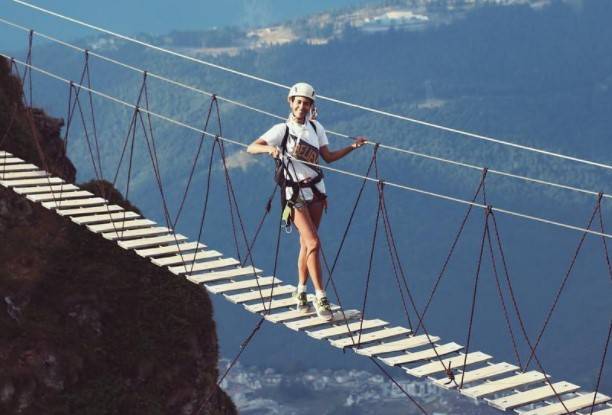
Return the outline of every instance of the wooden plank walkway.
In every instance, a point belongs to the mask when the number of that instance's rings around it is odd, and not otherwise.
[[[243,306],[246,311],[264,316],[271,323],[284,325],[291,330],[302,331],[314,339],[328,342],[331,346],[343,349],[350,348],[358,354],[377,359],[390,366],[400,367],[412,376],[429,379],[437,386],[447,389],[458,389],[458,385],[463,382],[459,393],[504,411],[512,410],[522,415],[555,415],[565,413],[565,409],[556,397],[555,390],[562,398],[564,404],[569,410],[587,414],[594,399],[596,404],[593,414],[612,415],[611,398],[605,394],[580,391],[580,387],[564,381],[552,381],[549,376],[536,371],[521,373],[517,366],[504,362],[493,362],[492,356],[478,351],[471,351],[466,355],[462,352],[463,346],[453,342],[439,344],[440,336],[413,335],[408,328],[391,325],[384,320],[368,318],[362,321],[359,310],[340,310],[339,306],[332,304],[333,318],[330,322],[317,317],[312,307],[305,312],[298,312],[291,296],[296,288],[274,276],[261,276],[262,271],[252,266],[242,266],[238,260],[229,258],[199,242],[189,241],[187,237],[122,208],[49,174],[35,166],[4,151],[0,151],[0,184],[72,221],[87,230],[117,243],[120,248],[131,251],[176,275],[197,284],[201,284],[211,293],[224,296],[227,300]],[[449,364],[454,369],[456,382],[450,382],[443,376]],[[465,373],[461,372],[465,360],[467,364]],[[549,382],[554,385],[555,391],[550,387]]]

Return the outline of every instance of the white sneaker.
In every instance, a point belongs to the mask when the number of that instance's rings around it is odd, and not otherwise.
[[[309,307],[308,305],[307,296],[305,292],[299,293],[296,291],[293,295],[294,300],[295,299],[296,303],[296,307],[297,311],[304,313],[308,311]]]
[[[330,304],[329,303],[327,297],[323,297],[319,298],[314,298],[313,302],[317,315],[321,318],[327,321],[331,321],[333,317]]]

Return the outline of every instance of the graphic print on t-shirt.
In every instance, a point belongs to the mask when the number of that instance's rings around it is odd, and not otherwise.
[[[292,154],[296,159],[307,162],[307,163],[318,164],[319,152],[318,148],[306,142],[301,140],[298,142],[296,137],[292,134],[291,137],[297,144],[294,148]],[[308,166],[315,169],[317,169],[313,166]]]

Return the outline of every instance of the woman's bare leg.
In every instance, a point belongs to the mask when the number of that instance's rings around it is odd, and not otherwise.
[[[309,275],[312,279],[315,290],[323,290],[319,251],[320,245],[317,230],[321,220],[323,209],[323,202],[315,202],[301,208],[295,208],[293,212],[294,216],[293,220],[300,234],[300,250],[298,258],[298,277],[301,284],[305,285]]]
[[[300,246],[298,258],[298,280],[301,285],[307,285],[308,276],[307,257],[307,253],[306,244],[301,235],[300,237]]]

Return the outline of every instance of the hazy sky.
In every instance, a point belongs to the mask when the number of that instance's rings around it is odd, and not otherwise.
[[[229,25],[246,26],[273,22],[308,14],[318,11],[352,5],[375,2],[371,0],[307,0],[303,1],[283,0],[115,0],[98,1],[85,0],[25,0],[28,2],[62,14],[125,34],[132,34],[140,32],[163,34],[175,29],[190,30]],[[91,33],[75,24],[49,16],[9,0],[0,0],[0,17],[39,31],[68,40]],[[13,29],[0,22],[0,50],[11,51],[24,48],[26,44],[26,33]]]

